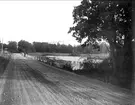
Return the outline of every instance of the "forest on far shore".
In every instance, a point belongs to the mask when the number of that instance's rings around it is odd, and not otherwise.
[[[56,53],[70,53],[74,55],[75,54],[81,54],[96,53],[100,53],[100,46],[93,47],[92,45],[86,46],[80,46],[82,45],[75,46],[69,45],[71,44],[67,45],[58,43],[57,44],[53,44],[46,42],[35,42],[31,43],[27,41],[23,40],[18,41],[20,42],[13,41],[9,41],[8,44],[3,43],[5,44],[3,44],[3,49],[5,49],[10,52],[13,53],[25,51],[28,53],[36,52],[40,52],[43,53],[41,52],[45,53],[43,52]],[[0,50],[2,47],[2,43],[0,43]]]

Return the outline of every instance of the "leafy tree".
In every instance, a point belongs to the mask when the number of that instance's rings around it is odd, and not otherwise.
[[[18,48],[20,52],[28,52],[26,53],[30,52],[34,52],[35,50],[32,44],[27,41],[23,40],[20,40],[18,43]]]
[[[45,42],[33,42],[33,45],[37,53],[38,52],[52,52],[65,53],[71,53],[72,51],[72,46],[70,45],[59,44],[59,42],[56,46],[56,44],[52,44]]]
[[[3,44],[3,49],[8,48],[8,45],[4,43]],[[2,43],[0,43],[0,50],[2,47]]]
[[[49,52],[49,47],[48,43],[44,42],[33,42],[33,45],[37,53],[38,52]]]
[[[3,45],[3,49],[8,48],[8,45],[4,43]]]
[[[130,62],[134,62],[131,60],[132,54],[132,39],[134,38],[132,34],[132,24],[133,20],[132,15],[134,11],[134,9],[132,5],[132,0],[107,0],[109,1],[103,0],[82,0],[81,4],[80,5],[75,7],[73,11],[74,25],[71,27],[70,28],[68,33],[70,33],[72,32],[73,37],[75,37],[77,41],[81,43],[84,38],[88,39],[82,44],[85,46],[89,45],[90,44],[94,46],[95,45],[97,45],[97,41],[95,40],[99,40],[102,38],[106,39],[109,42],[110,46],[110,52],[113,64],[113,70],[114,70],[113,74],[115,75],[117,71],[117,60],[118,56],[117,53],[120,49],[123,54],[121,53],[124,57],[124,63],[126,64],[121,64],[125,66],[123,69],[124,72],[124,70],[129,73],[132,74],[132,63]]]
[[[7,47],[8,47],[8,51],[13,52],[17,52],[17,42],[13,41],[9,41]],[[3,45],[3,47],[4,47],[4,46]]]
[[[47,52],[54,53],[52,52],[61,53],[74,53],[72,52],[80,54],[78,53],[91,53],[93,49],[94,48],[90,45],[85,47],[80,46],[80,45],[72,47],[74,46],[70,45],[67,45],[58,43],[56,44],[52,44],[45,42],[33,42],[33,47],[35,48],[36,52]]]

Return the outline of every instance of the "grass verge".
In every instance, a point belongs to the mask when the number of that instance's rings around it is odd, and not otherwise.
[[[10,58],[9,54],[8,56],[5,56],[1,55],[0,58],[0,76],[3,74],[9,62]]]

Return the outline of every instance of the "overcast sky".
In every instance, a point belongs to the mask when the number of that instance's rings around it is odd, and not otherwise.
[[[73,23],[72,10],[73,12],[73,7],[79,5],[81,1],[77,0],[73,0],[61,1],[63,0],[55,1],[51,1],[47,0],[49,1],[0,1],[0,40],[2,37],[5,43],[6,43],[9,41],[19,41],[22,39],[31,42],[35,41],[46,42],[56,42],[60,41],[61,43],[68,44],[77,45],[78,43],[72,35],[67,33],[69,29],[70,25],[71,27]]]

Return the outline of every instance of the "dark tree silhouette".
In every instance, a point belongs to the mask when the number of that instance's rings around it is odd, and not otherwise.
[[[134,37],[132,31],[132,24],[133,20],[132,16],[134,9],[134,7],[132,5],[132,0],[86,0],[82,0],[81,4],[80,5],[75,7],[73,11],[74,24],[72,28],[71,26],[68,33],[70,33],[72,32],[73,37],[75,37],[78,42],[81,42],[84,38],[88,39],[82,44],[85,46],[89,45],[90,44],[95,46],[96,44],[97,46],[96,40],[100,40],[98,39],[102,38],[106,39],[109,42],[110,46],[110,53],[113,65],[113,74],[114,76],[118,74],[118,70],[119,71],[121,75],[123,73],[127,75],[126,80],[132,81],[133,67],[132,61],[133,63],[132,56],[133,58],[132,49],[132,40]],[[118,53],[121,52],[121,56],[123,56],[123,60],[119,58]],[[122,63],[117,63],[120,62]]]
[[[32,44],[27,41],[23,40],[20,40],[18,43],[18,47],[19,51],[25,52],[26,53],[30,52],[34,52],[35,50]]]
[[[17,42],[13,41],[9,41],[7,47],[8,47],[8,51],[12,52],[13,53],[17,52]]]

